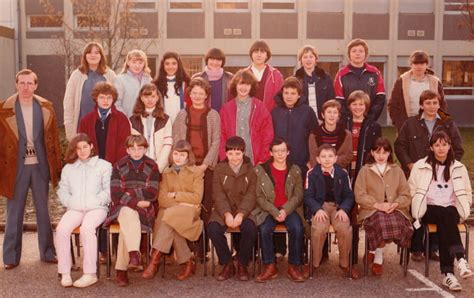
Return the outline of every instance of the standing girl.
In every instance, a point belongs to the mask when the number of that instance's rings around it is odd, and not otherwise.
[[[62,275],[61,286],[66,287],[73,286],[83,288],[96,283],[98,279],[96,275],[97,247],[96,228],[105,220],[110,200],[110,180],[112,169],[111,164],[97,156],[91,140],[86,134],[80,133],[71,140],[66,153],[66,165],[63,169],[59,185],[58,196],[61,204],[67,208],[67,212],[63,215],[56,229],[56,244],[58,260],[58,272]],[[83,265],[84,275],[73,283],[70,275],[71,267],[71,256],[70,237],[73,230],[80,225],[80,235],[84,251]]]
[[[409,177],[409,185],[413,200],[411,206],[412,215],[416,221],[414,227],[419,226],[420,221],[424,224],[436,224],[439,240],[440,269],[443,276],[443,285],[454,291],[458,291],[463,288],[454,275],[454,260],[457,259],[457,268],[461,277],[466,278],[473,275],[466,258],[465,252],[457,226],[459,222],[467,219],[470,214],[470,207],[472,203],[472,188],[466,167],[460,162],[455,159],[449,135],[445,132],[440,130],[433,133],[429,141],[430,149],[427,157],[419,160],[414,164]],[[414,236],[414,246],[419,247],[423,245],[422,240]]]
[[[95,42],[90,42],[85,47],[82,54],[80,66],[72,74],[67,84],[63,102],[64,110],[64,123],[67,140],[71,140],[76,135],[78,126],[85,115],[94,110],[95,104],[91,94],[94,87],[98,82],[113,82],[116,75],[107,65],[107,61],[102,46]]]
[[[123,112],[128,117],[132,116],[135,103],[139,92],[142,86],[151,82],[150,69],[148,66],[147,57],[143,51],[139,50],[132,50],[127,54],[121,74],[117,76],[114,82],[114,86],[116,87],[118,94],[118,98],[115,104],[117,108]]]
[[[160,92],[164,97],[164,111],[170,118],[172,123],[181,109],[185,108],[187,104],[190,105],[190,99],[187,97],[186,88],[189,83],[190,79],[183,66],[180,56],[174,52],[165,52],[161,61],[158,75],[154,82]]]
[[[259,99],[255,97],[258,82],[254,75],[248,70],[242,69],[236,73],[232,81],[230,89],[233,99],[225,104],[220,111],[221,121],[220,159],[223,160],[226,158],[225,146],[226,140],[233,136],[238,136],[244,139],[245,143],[245,155],[250,158],[252,164],[254,165],[265,162],[270,156],[268,149],[274,135],[271,116],[264,103]]]
[[[152,247],[151,259],[149,264],[143,274],[144,278],[149,279],[153,278],[158,270],[161,257],[170,252],[171,247],[173,247],[177,258],[177,262],[182,265],[182,270],[175,276],[179,280],[183,280],[194,274],[196,265],[186,240],[195,241],[200,237],[203,228],[203,224],[199,217],[201,209],[201,203],[203,192],[203,177],[202,173],[194,164],[195,162],[191,144],[184,140],[180,140],[174,145],[170,159],[172,166],[168,168],[164,171],[158,199],[160,207],[154,229],[155,236]]]
[[[171,121],[168,115],[164,113],[162,102],[162,96],[154,84],[145,84],[140,90],[138,94],[132,115],[130,119],[132,130],[132,134],[140,134],[145,137],[149,145],[147,149],[146,155],[154,160],[158,165],[161,174],[168,165],[168,160],[172,144],[172,126]]]
[[[393,162],[392,152],[393,152],[390,142],[385,138],[380,138],[375,141],[367,161],[369,163],[361,168],[355,184],[355,193],[356,201],[359,205],[358,221],[364,224],[369,246],[369,262],[373,261],[372,270],[373,274],[378,276],[382,275],[383,269],[383,248],[385,244],[394,241],[402,247],[406,248],[410,247],[413,230],[411,226],[409,211],[411,200],[409,189],[404,173],[400,167]]]

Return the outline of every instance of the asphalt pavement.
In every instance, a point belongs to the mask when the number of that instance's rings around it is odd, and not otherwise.
[[[217,281],[210,275],[211,269],[211,262],[207,262],[208,270],[208,277],[203,277],[203,264],[198,264],[196,275],[185,281],[181,282],[174,279],[174,275],[180,270],[177,265],[166,266],[165,278],[161,278],[161,272],[152,280],[145,280],[141,278],[141,274],[136,272],[130,272],[129,276],[131,284],[127,287],[121,288],[114,284],[113,279],[109,280],[105,278],[105,266],[100,267],[102,274],[98,283],[86,289],[69,288],[65,289],[60,286],[60,281],[57,276],[57,266],[53,264],[47,264],[40,261],[37,245],[37,234],[33,232],[25,232],[23,236],[23,249],[22,258],[19,266],[11,270],[0,269],[0,297],[50,297],[125,296],[134,296],[215,297],[252,297],[256,296],[273,297],[323,296],[330,297],[474,297],[474,277],[464,280],[459,279],[464,289],[457,293],[450,292],[441,286],[441,275],[439,271],[439,263],[430,261],[430,278],[424,278],[424,263],[418,263],[410,262],[408,276],[404,277],[397,252],[396,245],[392,244],[387,245],[384,250],[384,272],[381,278],[370,275],[357,280],[348,279],[338,267],[337,246],[333,245],[328,262],[324,263],[319,269],[315,271],[314,278],[302,283],[291,282],[286,275],[286,259],[278,264],[279,272],[279,277],[264,284],[260,284],[253,281],[241,282],[235,279],[222,282]],[[363,232],[361,232],[360,258],[358,268],[363,274]],[[72,272],[73,280],[79,278],[83,272],[79,271]],[[471,236],[470,247],[473,255],[474,242]],[[4,233],[0,233],[0,244],[3,244]],[[471,267],[474,267],[473,256],[470,261]],[[81,265],[80,257],[77,264]]]

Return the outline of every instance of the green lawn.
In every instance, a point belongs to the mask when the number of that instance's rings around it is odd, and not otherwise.
[[[469,172],[470,177],[473,184],[474,184],[474,128],[460,128],[461,135],[463,139],[464,155],[462,161],[466,166]],[[395,137],[395,127],[386,127],[382,129],[383,136],[389,138],[393,144]]]

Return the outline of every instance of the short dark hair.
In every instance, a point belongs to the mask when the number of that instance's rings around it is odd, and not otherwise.
[[[417,51],[412,52],[409,58],[409,62],[413,64],[416,64],[429,63],[429,58],[428,54],[424,51],[420,50],[415,50]]]
[[[258,82],[256,78],[250,70],[246,69],[240,69],[234,76],[231,81],[230,87],[229,89],[231,94],[233,98],[237,97],[237,92],[236,88],[237,84],[247,84],[251,85],[251,89],[248,96],[253,97],[256,93],[258,85]]]
[[[357,46],[361,46],[364,48],[365,54],[365,58],[366,60],[369,54],[369,48],[367,43],[365,40],[358,38],[357,38],[350,41],[347,46],[347,52],[349,59],[350,57],[350,53],[352,48]]]
[[[284,138],[280,137],[275,137],[272,141],[269,147],[269,151],[271,152],[274,146],[279,146],[277,145],[285,144],[287,148],[288,151],[290,151],[290,146],[289,144]]]
[[[148,143],[146,139],[143,135],[130,135],[126,138],[125,143],[125,147],[127,148],[134,147],[135,143],[138,146],[142,146],[146,148],[150,147],[149,146]]]
[[[174,143],[174,144],[171,152],[169,157],[169,161],[170,165],[174,164],[173,155],[173,151],[183,152],[187,152],[188,154],[188,164],[186,165],[191,165],[189,166],[195,165],[195,156],[192,150],[192,146],[188,141],[184,140],[179,140]]]
[[[300,82],[296,77],[292,76],[289,77],[285,79],[281,90],[283,91],[286,88],[291,88],[296,89],[299,95],[301,95],[302,91],[301,83]]]
[[[226,57],[224,53],[221,49],[217,48],[210,48],[206,54],[205,59],[206,66],[208,64],[208,60],[211,59],[221,60],[222,62],[222,67],[224,67],[226,61]]]
[[[111,95],[112,95],[113,99],[113,103],[117,102],[118,94],[116,89],[111,83],[107,82],[98,82],[94,87],[91,93],[92,97],[95,102],[97,102],[97,99],[100,94]]]
[[[335,147],[334,147],[329,144],[325,143],[318,147],[317,152],[317,156],[319,157],[322,151],[331,151],[336,155],[337,155],[337,151]]]
[[[387,161],[389,163],[394,163],[393,158],[393,149],[389,139],[388,139],[384,137],[379,137],[374,143],[374,144],[371,149],[371,151],[375,151],[376,152],[382,149],[387,152],[389,152],[389,155]],[[368,154],[366,162],[369,164],[371,164],[375,163],[375,160],[372,154]]]
[[[237,136],[233,136],[228,139],[227,140],[225,144],[225,151],[236,150],[243,151],[241,152],[245,153],[246,144],[243,138]]]
[[[202,88],[205,92],[207,97],[209,97],[211,91],[211,87],[208,81],[204,79],[201,77],[196,77],[192,79],[191,80],[187,88],[188,94],[190,94],[193,88],[197,86]]]
[[[439,97],[438,93],[435,92],[431,90],[424,90],[420,95],[419,101],[419,105],[422,106],[424,101],[431,99],[438,99],[438,101],[440,101],[440,97]]]
[[[252,60],[252,53],[258,50],[261,50],[266,52],[267,54],[267,58],[265,62],[266,62],[270,59],[272,55],[269,45],[263,40],[256,40],[251,46],[249,50],[249,55]]]

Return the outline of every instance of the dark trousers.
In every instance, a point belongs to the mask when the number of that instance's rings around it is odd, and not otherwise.
[[[460,218],[458,213],[456,207],[452,206],[446,207],[432,205],[428,205],[426,213],[421,220],[422,224],[436,224],[439,240],[440,269],[442,273],[453,273],[453,266],[455,255],[464,255],[465,252],[461,240],[460,234],[457,226]],[[423,236],[420,242],[420,238],[415,238],[411,241],[415,242],[414,247],[423,247]],[[422,228],[416,230],[423,233]]]
[[[52,230],[48,208],[48,199],[49,183],[41,173],[39,165],[25,165],[20,178],[16,181],[13,198],[7,200],[7,215],[5,232],[3,246],[3,260],[4,264],[18,264],[21,258],[22,246],[23,222],[26,201],[29,188],[31,187],[32,191],[32,198],[36,213],[39,251],[41,260],[45,261],[52,260],[56,255],[54,246]],[[8,175],[8,173],[2,173],[2,175]]]
[[[304,230],[299,216],[295,211],[286,216],[284,223],[287,228],[288,232],[289,252],[288,263],[292,265],[302,265],[302,257],[301,253],[302,249],[301,245],[303,242]],[[262,252],[262,262],[266,265],[273,263],[275,259],[275,256],[273,244],[273,234],[275,228],[278,223],[271,215],[268,215],[263,223],[259,226]],[[284,236],[286,234],[280,234]]]
[[[253,250],[252,251],[257,235],[257,229],[255,224],[252,220],[245,218],[240,226],[240,233],[241,237],[239,243],[239,248],[237,254],[237,259],[243,266],[247,266],[252,256]],[[224,265],[232,261],[232,254],[227,243],[227,239],[225,233],[227,229],[227,225],[221,225],[215,221],[209,223],[207,229],[209,237],[215,247],[219,260],[219,264]]]

